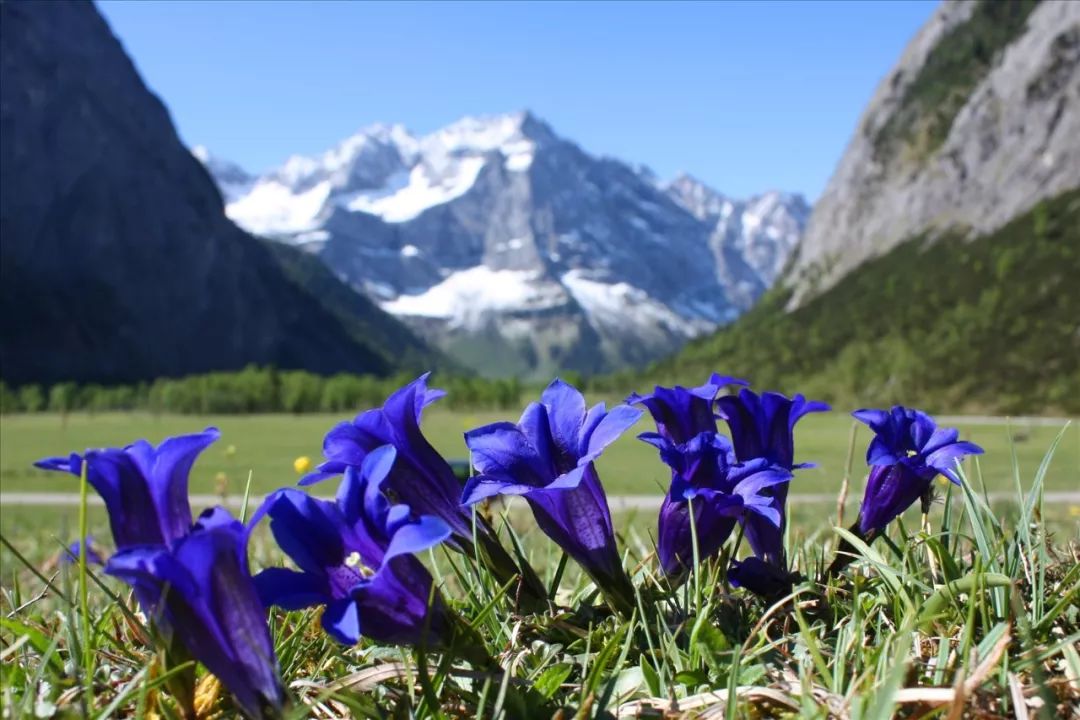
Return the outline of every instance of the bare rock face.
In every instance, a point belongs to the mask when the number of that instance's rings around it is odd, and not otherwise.
[[[209,174],[179,141],[165,107],[142,82],[122,48],[92,4],[85,2],[4,2],[0,6],[0,264],[2,375],[6,382],[131,381],[260,363],[319,371],[390,372],[401,353],[425,347],[395,321],[331,277],[351,298],[348,306],[333,310],[288,275],[268,245],[239,229],[224,214],[222,198]],[[386,347],[363,339],[366,334],[385,340]]]
[[[784,282],[795,290],[790,305],[797,306],[864,262],[913,237],[959,228],[976,235],[993,231],[1040,200],[1080,186],[1080,2],[1048,0],[1038,4],[994,2],[945,2],[911,42],[894,70],[883,80],[814,212]]]

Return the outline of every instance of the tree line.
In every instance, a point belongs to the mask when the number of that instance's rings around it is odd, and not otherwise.
[[[4,413],[144,411],[156,413],[201,414],[221,414],[349,412],[382,404],[388,395],[414,378],[404,374],[388,377],[342,374],[325,377],[305,371],[250,366],[238,371],[215,372],[123,385],[79,384],[68,382],[47,386],[33,384],[11,387],[0,381],[0,410]],[[487,379],[472,377],[438,376],[433,386],[447,390],[447,397],[440,403],[452,409],[520,409],[524,387],[518,379]]]

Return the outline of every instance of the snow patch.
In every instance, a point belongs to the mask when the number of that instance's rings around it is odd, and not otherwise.
[[[608,283],[590,278],[581,269],[573,269],[564,274],[561,280],[575,300],[584,310],[591,324],[599,329],[603,327],[621,329],[636,326],[649,327],[660,326],[675,334],[685,337],[693,337],[715,326],[711,323],[691,320],[683,317],[665,305],[649,297],[645,291],[624,282]]]
[[[420,250],[415,245],[407,244],[401,248],[400,252],[401,256],[406,257],[415,257],[420,254]]]
[[[449,202],[465,194],[474,184],[485,163],[484,159],[479,157],[461,158],[458,163],[446,168],[444,174],[436,174],[424,164],[417,165],[407,175],[401,174],[392,179],[387,188],[371,191],[360,191],[342,202],[350,211],[360,211],[376,215],[388,222],[396,223],[408,221],[418,216],[429,208]]]
[[[282,183],[272,180],[265,180],[255,184],[250,193],[226,205],[226,215],[252,233],[266,235],[301,233],[315,228],[318,215],[328,199],[331,188],[329,182],[322,182],[304,192],[298,194]]]
[[[491,314],[518,311],[537,311],[561,306],[567,302],[566,291],[559,285],[542,279],[539,273],[532,271],[492,270],[483,265],[452,273],[440,283],[419,294],[402,295],[391,301],[382,303],[381,307],[391,314],[445,319],[452,328],[462,327],[472,329],[480,328]]]

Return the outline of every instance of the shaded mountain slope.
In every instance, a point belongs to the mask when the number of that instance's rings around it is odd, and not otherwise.
[[[82,2],[5,2],[0,5],[0,247],[0,374],[10,383],[68,380],[114,382],[238,367],[252,362],[317,371],[391,372],[403,347],[417,357],[434,357],[404,331],[388,332],[387,319],[375,308],[353,300],[351,309],[332,312],[283,271],[270,249],[225,218],[221,196],[207,172],[178,139],[164,105],[152,95],[92,4]],[[369,343],[362,337],[369,322],[397,345]]]

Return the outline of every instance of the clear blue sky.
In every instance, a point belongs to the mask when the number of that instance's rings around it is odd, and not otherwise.
[[[588,151],[648,165],[664,178],[684,169],[726,193],[740,197],[770,188],[800,191],[815,199],[830,176],[866,103],[907,42],[933,11],[935,2],[750,2],[657,4],[636,2],[571,3],[457,3],[135,2],[128,0],[99,5],[151,88],[167,103],[183,139],[257,172],[273,168],[293,153],[319,153],[364,126],[376,122],[399,122],[421,134],[461,117],[529,108]]]

